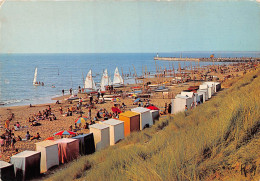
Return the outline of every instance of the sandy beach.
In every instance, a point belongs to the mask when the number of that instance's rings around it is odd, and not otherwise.
[[[40,140],[26,141],[17,141],[15,144],[15,149],[18,149],[18,153],[27,150],[35,150],[35,143],[42,141],[51,136],[56,132],[64,130],[68,130],[71,125],[74,127],[75,121],[81,115],[73,112],[72,116],[67,117],[60,114],[59,108],[62,107],[64,113],[70,106],[76,107],[78,101],[75,101],[71,104],[63,99],[70,97],[70,95],[64,95],[66,96],[55,98],[55,100],[60,100],[60,104],[46,104],[34,105],[31,107],[28,105],[24,106],[2,107],[0,109],[0,131],[1,135],[5,132],[4,125],[5,121],[14,113],[14,116],[10,123],[10,128],[12,128],[16,122],[19,122],[21,126],[20,130],[13,132],[16,138],[19,136],[24,139],[27,131],[29,131],[31,136],[35,136],[39,131],[41,138]],[[240,76],[244,74],[246,69],[247,72],[255,67],[251,64],[245,64],[224,66],[208,66],[195,71],[186,72],[186,74],[197,81],[192,81],[176,84],[172,84],[173,72],[171,72],[171,78],[168,71],[166,77],[159,77],[143,79],[144,83],[137,85],[129,85],[121,89],[127,92],[130,92],[132,87],[141,86],[148,82],[152,84],[167,82],[165,86],[169,86],[169,94],[164,96],[162,92],[152,92],[149,102],[160,108],[160,112],[164,110],[165,103],[169,104],[172,98],[177,94],[191,86],[197,86],[201,84],[201,81],[205,80],[200,76],[205,74],[218,77],[217,81],[222,82],[229,78]],[[40,126],[31,126],[31,122],[28,122],[28,118],[41,111],[41,112],[51,106],[51,111],[58,119],[52,121],[46,120],[39,120]],[[107,101],[103,104],[95,104],[95,108],[92,108],[92,121],[98,110],[105,109],[109,112],[112,112],[111,109],[115,102]],[[130,97],[123,98],[119,97],[120,101],[118,102],[121,106],[123,102],[127,106],[126,111],[138,105],[133,105],[134,98]],[[9,148],[7,148],[4,152],[0,154],[0,159],[9,162],[12,155],[17,153]],[[87,94],[78,94],[78,97],[82,97],[84,101],[82,105],[89,103],[89,98]],[[88,108],[82,107],[83,116],[88,116]],[[88,133],[89,129],[82,129],[76,132],[77,134],[84,133]],[[56,140],[60,138],[59,136],[55,136]]]

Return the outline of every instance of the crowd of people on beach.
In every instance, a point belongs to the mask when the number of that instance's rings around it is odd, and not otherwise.
[[[15,143],[19,141],[25,141],[29,140],[40,139],[40,135],[38,132],[36,136],[31,137],[31,135],[30,135],[28,130],[27,133],[23,139],[20,135],[16,136],[15,135],[14,131],[18,131],[23,128],[29,128],[25,126],[21,126],[19,122],[16,122],[12,128],[10,125],[14,117],[14,116],[13,112],[10,117],[5,122],[5,132],[0,136],[1,152],[2,153],[4,153],[6,151],[15,151],[14,155],[15,154],[18,153],[18,149],[15,148]]]
[[[16,141],[30,141],[42,139],[41,138],[40,134],[44,134],[40,131],[36,133],[38,134],[31,136],[30,132],[32,127],[36,126],[40,126],[43,121],[51,121],[58,120],[59,116],[70,117],[65,119],[66,120],[73,116],[86,118],[86,122],[82,123],[77,123],[73,122],[70,126],[70,123],[66,125],[69,131],[73,131],[77,134],[81,133],[81,130],[87,131],[90,125],[94,124],[100,121],[104,121],[113,118],[118,119],[120,113],[125,111],[132,106],[127,107],[127,105],[123,102],[112,101],[111,110],[102,107],[105,102],[104,96],[104,92],[98,92],[95,94],[91,94],[82,98],[80,96],[78,100],[75,105],[75,100],[71,101],[72,100],[67,101],[68,104],[61,103],[57,101],[60,105],[56,106],[56,112],[49,106],[45,109],[38,111],[32,115],[28,117],[29,126],[25,126],[21,125],[19,121],[13,122],[14,114],[11,114],[9,118],[5,122],[4,130],[5,132],[0,136],[1,152],[10,151],[17,153],[19,149],[15,148]],[[246,65],[234,67],[222,66],[214,66],[210,67],[203,73],[197,73],[196,79],[206,80],[205,79],[211,80],[215,78],[210,72],[214,72],[218,73],[229,74],[232,78],[232,73],[238,71],[248,71],[247,66],[253,66],[250,64],[246,64]],[[159,107],[160,111],[160,115],[171,114],[172,108],[172,104],[168,102],[164,106]],[[139,107],[143,107],[156,106],[151,103],[149,99],[142,99],[134,104]],[[107,86],[107,94],[116,94],[120,92],[120,91],[112,86]],[[25,130],[24,135],[18,136],[15,131]],[[79,85],[79,93],[85,92]],[[73,90],[69,88],[69,94],[73,96]],[[187,74],[186,78],[191,78],[191,74],[189,75]],[[66,91],[62,90],[62,94],[64,95]],[[186,105],[184,110],[188,110],[187,105]],[[123,95],[121,90],[121,96],[123,100]],[[193,105],[194,107],[199,104],[198,103]],[[30,105],[31,108],[35,106]],[[56,114],[58,117],[57,119]]]
[[[45,120],[52,121],[57,119],[55,115],[53,114],[55,113],[52,113],[50,105],[49,105],[47,109],[46,109],[41,112],[40,110],[39,112],[34,114],[33,116],[29,117],[28,118],[28,122],[32,124],[29,125],[34,126],[39,126],[42,124],[38,122],[42,120]]]

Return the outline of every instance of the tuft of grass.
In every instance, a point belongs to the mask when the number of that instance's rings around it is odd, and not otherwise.
[[[260,70],[256,70],[226,84],[232,85],[230,88],[219,93],[210,100],[194,109],[190,111],[180,113],[174,116],[161,119],[152,127],[139,132],[135,132],[116,145],[95,153],[89,156],[84,156],[69,164],[67,168],[54,174],[49,180],[70,180],[74,179],[83,180],[203,180],[211,180],[216,179],[233,180],[258,179],[260,174],[260,154],[259,150],[260,144],[260,89]]]

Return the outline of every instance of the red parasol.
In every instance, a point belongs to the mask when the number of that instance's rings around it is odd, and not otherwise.
[[[61,131],[53,134],[56,135],[61,135],[59,136],[64,135],[72,135],[77,134],[75,132],[67,131]]]
[[[122,111],[116,107],[112,107],[112,111],[115,113],[121,113]]]
[[[147,109],[154,110],[158,110],[160,109],[154,106],[150,106],[148,107],[147,108]]]

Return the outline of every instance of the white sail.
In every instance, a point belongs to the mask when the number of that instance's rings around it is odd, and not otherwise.
[[[101,91],[105,91],[105,86],[109,85],[113,85],[112,84],[110,77],[108,75],[107,69],[105,69],[105,71],[103,73],[101,80],[100,87]]]
[[[35,71],[33,83],[35,86],[37,79],[37,68],[36,66]]]
[[[118,84],[116,85],[120,84],[123,84],[123,80],[119,73],[119,71],[117,67],[116,68],[114,74],[113,85]]]
[[[85,86],[83,86],[87,89],[89,89],[96,90],[96,86],[92,76],[92,70],[89,70],[89,71],[86,77],[85,82]]]

